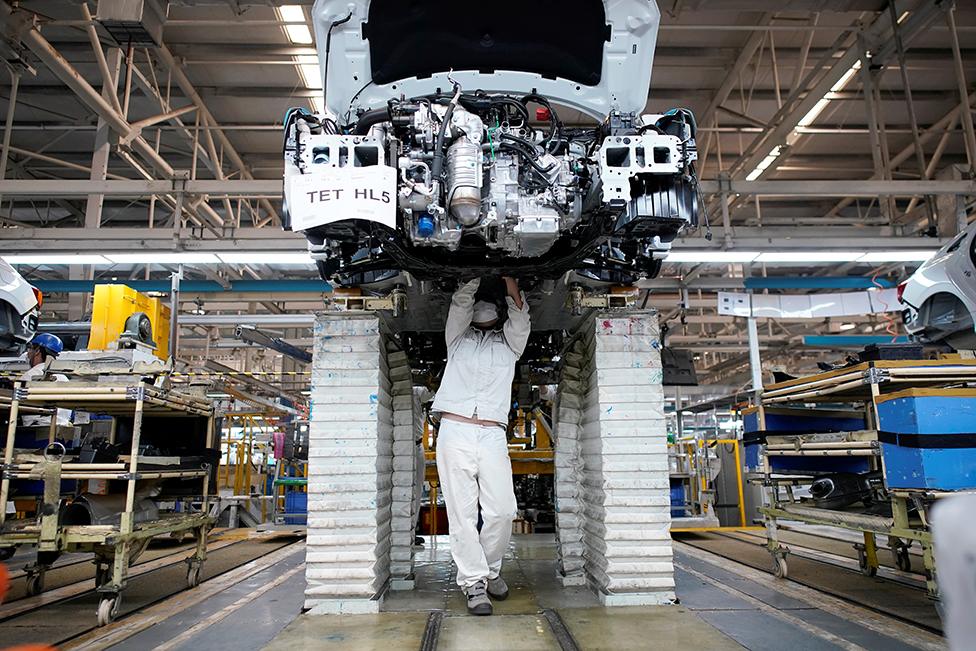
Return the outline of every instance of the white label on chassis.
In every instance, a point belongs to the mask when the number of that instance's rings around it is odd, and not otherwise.
[[[366,167],[329,167],[324,171],[290,176],[286,187],[292,230],[300,231],[347,219],[360,219],[377,222],[391,228],[396,228],[396,170],[390,166],[379,165]]]

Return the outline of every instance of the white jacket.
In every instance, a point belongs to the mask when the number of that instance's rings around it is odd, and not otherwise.
[[[447,348],[447,365],[431,411],[451,413],[470,418],[507,423],[512,401],[512,385],[516,363],[523,353],[531,329],[528,303],[522,295],[522,309],[518,309],[512,297],[506,297],[508,308],[508,318],[501,329],[484,331],[471,325],[475,296],[481,281],[477,279],[465,284],[454,293],[445,328]]]

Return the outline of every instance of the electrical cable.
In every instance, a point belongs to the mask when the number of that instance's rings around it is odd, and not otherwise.
[[[332,33],[335,28],[347,22],[351,19],[353,13],[351,10],[345,18],[332,22],[327,32],[327,35],[323,65],[323,106],[327,97],[328,79],[328,71],[331,47],[331,43]]]

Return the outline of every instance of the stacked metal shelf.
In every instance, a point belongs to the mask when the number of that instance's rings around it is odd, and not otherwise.
[[[41,593],[45,571],[61,553],[90,552],[95,554],[97,591],[101,594],[97,614],[99,625],[110,623],[119,612],[120,596],[126,585],[127,570],[155,536],[191,534],[197,543],[193,555],[188,559],[187,586],[197,586],[206,552],[206,536],[213,523],[209,510],[212,463],[168,459],[166,463],[139,453],[148,419],[166,418],[173,437],[191,431],[205,432],[205,438],[194,443],[205,450],[214,448],[214,410],[209,400],[131,380],[115,383],[98,382],[34,382],[16,385],[9,404],[9,422],[5,441],[0,496],[0,504],[7,504],[12,482],[20,480],[42,480],[43,493],[36,517],[10,520],[0,508],[0,552],[25,544],[37,545],[37,560],[27,568],[29,593]],[[53,417],[47,446],[42,455],[34,451],[16,451],[15,438],[18,419],[24,411],[37,412],[37,407],[52,412],[59,407],[111,417],[110,443],[114,443],[119,419],[132,419],[129,455],[120,457],[118,463],[81,463],[55,441],[56,421]],[[121,507],[116,524],[64,524],[62,483],[71,480],[112,480],[125,482],[124,500],[118,495]],[[151,519],[139,518],[138,481],[200,480],[200,489],[187,489],[182,481],[179,502],[183,511],[155,512]],[[203,419],[207,422],[188,425],[186,418]]]
[[[777,523],[780,519],[845,528],[863,533],[863,543],[856,544],[861,572],[872,577],[878,570],[876,535],[886,536],[898,568],[907,571],[911,565],[908,550],[914,540],[922,547],[928,594],[937,596],[931,530],[931,507],[945,496],[976,489],[976,437],[973,425],[976,407],[976,365],[976,360],[879,360],[766,386],[758,404],[744,411],[746,438],[753,441],[745,456],[758,460],[759,472],[752,478],[763,486],[763,513],[775,575],[786,577],[788,548],[779,541]],[[810,487],[810,497],[797,495]]]

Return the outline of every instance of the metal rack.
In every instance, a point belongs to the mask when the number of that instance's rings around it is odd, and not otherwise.
[[[929,512],[935,501],[958,491],[891,488],[887,485],[884,451],[885,434],[879,426],[878,404],[913,389],[959,387],[976,382],[976,360],[883,360],[866,362],[845,368],[775,384],[765,388],[759,404],[754,407],[759,431],[766,433],[760,463],[761,471],[756,479],[763,489],[763,504],[760,509],[764,517],[767,533],[767,548],[772,556],[774,575],[787,577],[789,549],[778,540],[778,519],[844,528],[863,534],[863,543],[856,544],[860,569],[866,576],[874,576],[879,568],[876,535],[886,536],[897,567],[906,572],[912,568],[908,548],[915,540],[921,545],[928,593],[935,598],[937,594]],[[790,472],[782,469],[799,459],[801,464],[818,458],[826,467],[855,460],[884,480],[879,493],[890,506],[890,514],[873,514],[848,508],[825,508],[803,504],[795,495],[797,487],[809,485],[819,476],[816,472]],[[767,416],[781,407],[843,403],[854,407],[863,414],[864,429],[844,431],[815,431],[795,433],[767,431]]]
[[[140,465],[151,465],[153,458],[139,455],[145,416],[166,418],[195,417],[207,419],[205,448],[214,446],[214,414],[212,405],[204,399],[155,387],[144,382],[102,383],[72,381],[68,382],[33,382],[16,385],[9,406],[9,418],[0,483],[0,504],[6,504],[13,480],[42,480],[45,487],[37,519],[8,521],[0,509],[0,549],[29,543],[37,546],[37,559],[28,568],[28,592],[36,594],[42,591],[45,572],[61,553],[90,552],[95,554],[97,592],[101,595],[96,617],[100,626],[114,620],[119,611],[122,592],[126,586],[128,568],[145,549],[152,537],[191,533],[196,543],[195,552],[187,560],[187,585],[192,588],[199,583],[201,567],[206,557],[206,538],[213,521],[209,513],[211,468],[205,463],[199,468],[141,469]],[[119,463],[78,463],[68,458],[63,445],[54,441],[56,426],[52,417],[48,445],[43,454],[15,454],[15,436],[18,417],[24,409],[72,409],[110,416],[112,420],[110,442],[114,442],[119,417],[132,417],[131,447],[128,458]],[[60,509],[62,480],[100,480],[126,481],[125,503],[117,524],[66,525],[61,522]],[[136,522],[137,481],[166,479],[199,479],[202,485],[199,495],[199,508],[191,512],[161,514],[154,520]]]

